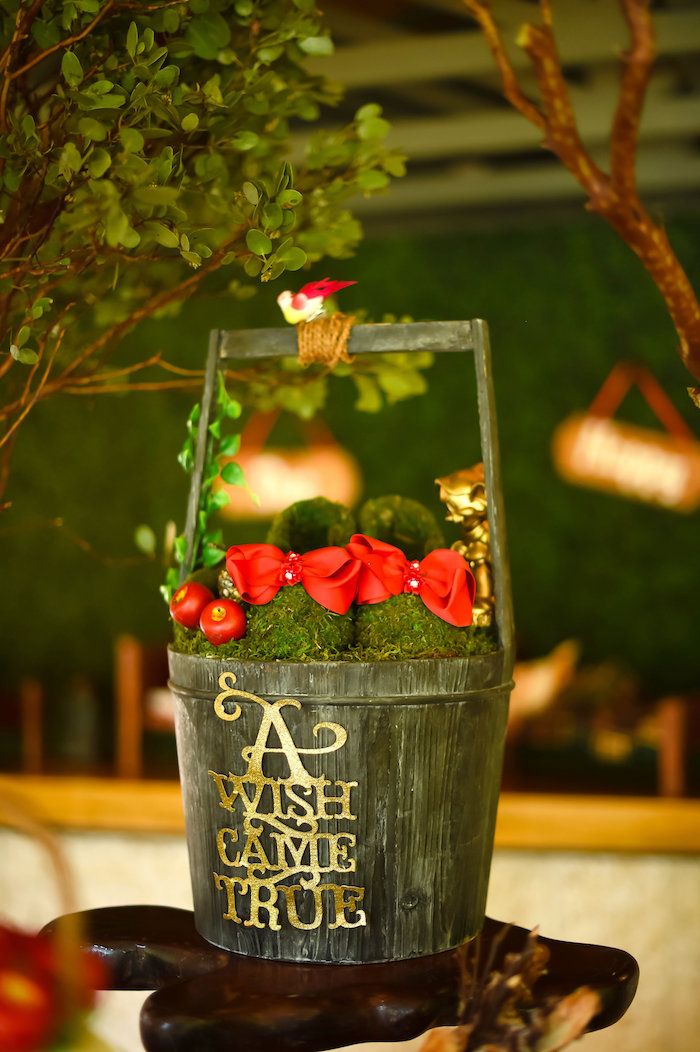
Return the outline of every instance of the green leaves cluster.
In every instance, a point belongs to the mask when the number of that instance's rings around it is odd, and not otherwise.
[[[389,405],[425,393],[427,386],[425,372],[433,364],[433,355],[429,352],[354,355],[351,364],[339,363],[330,375],[325,365],[302,367],[297,358],[283,358],[270,363],[264,362],[246,371],[242,380],[240,370],[229,381],[230,388],[245,406],[265,411],[280,410],[292,413],[304,420],[310,419],[325,407],[333,378],[348,379],[356,389],[355,407],[360,411],[374,413]],[[399,318],[386,313],[381,320],[385,323],[408,322],[413,319],[406,316]],[[357,321],[366,320],[359,311]]]
[[[222,468],[221,459],[235,457],[240,447],[240,434],[230,429],[231,422],[240,419],[242,408],[240,402],[229,394],[223,375],[217,373],[217,385],[205,438],[204,463],[192,552],[187,569],[195,567],[214,568],[224,560],[223,537],[222,529],[212,524],[213,516],[230,501],[226,490],[213,486],[219,475],[227,485],[247,486],[242,468],[235,460],[229,460]],[[187,436],[178,456],[178,463],[187,474],[191,475],[195,469],[196,456],[200,435],[201,405],[196,403],[190,413],[186,424]],[[167,572],[165,583],[160,590],[168,602],[179,582],[179,570],[171,567]],[[181,566],[187,561],[187,541],[184,533],[175,537],[174,554],[177,565]]]
[[[222,267],[231,269],[230,288],[244,297],[256,286],[326,256],[338,258],[351,254],[362,232],[347,206],[353,196],[383,189],[403,168],[403,161],[383,146],[388,126],[375,105],[364,106],[345,129],[315,133],[304,150],[299,131],[338,99],[338,89],[305,69],[307,56],[329,54],[333,49],[313,0],[207,0],[143,5],[97,0],[46,0],[40,5],[4,0],[0,7],[0,50],[5,49],[6,92],[0,97],[0,306],[8,335],[0,354],[30,366],[50,351],[52,328],[59,323],[64,336],[45,394],[81,377],[99,375],[99,353],[141,317],[169,308],[197,289],[201,275]],[[19,392],[27,371],[11,368],[10,377]],[[300,158],[293,171],[289,158],[293,148]]]

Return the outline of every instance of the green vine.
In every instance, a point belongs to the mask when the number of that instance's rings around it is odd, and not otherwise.
[[[220,459],[224,457],[234,457],[239,453],[241,437],[239,432],[227,430],[226,425],[241,418],[242,404],[228,393],[223,373],[218,372],[216,394],[213,402],[207,434],[203,473],[189,570],[199,568],[213,569],[220,565],[225,556],[222,529],[213,525],[211,520],[230,500],[228,491],[214,488],[215,480],[219,477],[228,485],[248,487],[243,470],[237,462],[231,460],[221,469]],[[187,436],[178,456],[178,463],[190,477],[195,465],[201,409],[200,403],[195,403],[187,420]],[[168,569],[161,593],[168,603],[179,583],[181,568],[187,559],[187,538],[182,532],[174,540],[173,550],[176,565]]]

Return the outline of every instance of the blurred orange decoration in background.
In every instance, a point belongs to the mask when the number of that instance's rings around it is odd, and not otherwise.
[[[231,502],[222,508],[220,514],[228,519],[267,519],[296,501],[322,496],[347,505],[354,504],[361,490],[361,475],[359,466],[350,453],[340,446],[325,425],[316,421],[302,425],[306,445],[286,448],[276,446],[264,447],[278,418],[278,413],[254,414],[243,430],[240,453],[234,458],[222,458],[220,467],[233,459],[243,468],[249,489],[226,484],[219,476],[214,485],[217,490],[227,490]],[[251,491],[259,500],[258,506],[252,501]]]

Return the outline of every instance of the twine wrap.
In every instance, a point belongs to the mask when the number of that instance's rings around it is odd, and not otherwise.
[[[332,369],[340,362],[350,363],[351,359],[348,352],[348,343],[355,318],[338,312],[329,316],[324,316],[314,321],[300,323],[297,328],[299,362],[305,367],[315,363],[322,363]]]

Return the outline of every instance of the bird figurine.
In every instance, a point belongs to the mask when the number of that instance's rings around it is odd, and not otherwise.
[[[325,278],[319,281],[306,284],[295,294],[288,290],[282,291],[277,298],[277,302],[287,322],[293,325],[314,320],[324,313],[326,299],[345,287],[356,284],[356,281],[335,281]]]

